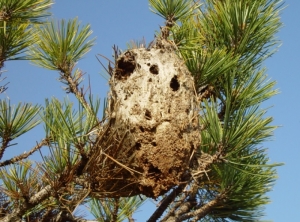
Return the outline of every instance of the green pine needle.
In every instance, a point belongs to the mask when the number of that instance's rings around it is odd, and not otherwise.
[[[81,27],[76,17],[75,19],[67,21],[66,23],[64,19],[59,22],[52,21],[43,26],[37,26],[36,30],[38,33],[40,41],[30,49],[29,55],[35,58],[31,61],[36,65],[52,70],[59,70],[65,73],[69,73],[78,61],[88,52],[94,44],[95,39],[88,40],[92,33],[90,29],[90,25],[88,25]]]

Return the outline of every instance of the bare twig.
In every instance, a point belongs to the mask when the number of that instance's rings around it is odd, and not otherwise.
[[[26,152],[20,155],[14,157],[10,159],[6,160],[2,162],[0,162],[0,167],[10,165],[8,164],[13,164],[21,160],[25,159],[29,156],[33,154],[34,152],[38,150],[42,147],[48,144],[48,140],[46,139],[44,139],[34,147],[28,152]]]
[[[167,208],[175,199],[175,198],[181,194],[183,190],[186,186],[186,184],[181,184],[173,190],[162,202],[160,205],[152,215],[147,221],[148,222],[155,222],[160,218]]]
[[[119,203],[120,199],[118,198],[114,198],[114,204],[115,202],[114,207],[113,215],[111,216],[113,216],[112,220],[113,222],[117,222],[118,216],[119,207]]]
[[[2,146],[0,148],[0,160],[1,160],[7,147],[9,147],[9,143],[11,140],[11,138],[6,135],[4,135],[4,137],[2,141]]]
[[[187,194],[183,200],[183,201],[180,201],[180,205],[176,205],[176,208],[172,208],[172,214],[171,212],[166,215],[162,221],[169,222],[176,221],[176,218],[188,212],[197,205],[196,194],[197,196],[198,185],[195,183],[191,185],[188,195]],[[184,199],[186,199],[186,201],[184,202]],[[186,198],[188,196],[187,200]]]
[[[183,221],[191,218],[196,219],[193,221],[197,221],[197,220],[202,218],[206,216],[207,215],[226,198],[225,194],[220,194],[213,200],[203,205],[203,206],[196,210],[185,214],[177,218],[176,221],[177,222]]]
[[[110,76],[112,76],[113,72],[113,68],[111,66],[111,62],[113,64],[115,63],[113,63],[109,60],[108,70],[97,56],[96,57],[96,58],[99,62],[101,65]],[[101,54],[98,55],[103,56]]]
[[[81,90],[78,89],[78,85],[73,79],[71,76],[67,76],[63,78],[68,82],[68,83],[70,90],[70,92],[75,94],[76,97],[80,102],[86,109],[86,110],[92,114],[93,114],[92,110],[90,106],[87,102]]]
[[[7,90],[8,87],[7,86],[9,83],[10,82],[6,83],[5,85],[0,86],[0,93],[2,93]],[[0,82],[1,82],[7,78],[5,77],[1,79],[0,78]],[[0,76],[1,76],[3,72],[6,72],[4,71],[0,71]]]
[[[162,222],[166,222],[169,217],[170,219],[170,217],[175,214],[176,208],[177,210],[187,197],[189,195],[186,193],[185,192],[183,196],[182,194],[182,197],[178,200],[176,200],[175,204],[173,204],[171,208],[161,221]]]
[[[128,218],[128,222],[134,222],[135,221],[132,217],[132,215],[128,216],[127,220]]]

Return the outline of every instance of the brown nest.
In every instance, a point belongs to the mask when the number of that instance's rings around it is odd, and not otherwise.
[[[87,176],[86,180],[91,184],[93,190],[97,191],[102,196],[113,197],[130,196],[141,194],[155,198],[165,193],[171,188],[181,183],[184,175],[188,170],[193,153],[200,143],[200,134],[198,121],[199,109],[194,87],[194,80],[184,63],[173,50],[158,48],[147,49],[139,48],[126,51],[118,57],[110,84],[109,102],[106,113],[109,120],[98,131],[94,141],[94,149],[85,170]]]

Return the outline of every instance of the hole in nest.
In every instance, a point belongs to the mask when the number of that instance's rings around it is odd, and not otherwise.
[[[155,142],[151,142],[152,147],[153,146],[157,146],[157,143]]]
[[[138,150],[140,150],[141,146],[141,144],[137,142],[135,145],[135,149]]]
[[[151,65],[149,69],[149,71],[153,74],[157,75],[159,72],[159,67],[155,64],[153,65]]]
[[[170,86],[171,87],[173,91],[177,91],[179,89],[180,85],[177,79],[177,76],[175,76],[171,79]]]
[[[148,82],[152,82],[152,78],[149,78]]]
[[[194,144],[192,143],[190,143],[191,147],[191,151],[194,150]]]
[[[115,70],[115,74],[118,79],[126,79],[132,74],[135,69],[137,65],[135,61],[135,58],[133,54],[129,51],[128,51],[122,56],[121,56],[117,62],[117,65]]]
[[[143,127],[141,126],[138,128],[142,131],[140,132],[144,132],[145,131]]]
[[[156,127],[153,127],[153,129],[152,127],[150,131],[156,133]]]
[[[149,171],[148,169],[149,174],[161,174],[161,172],[158,168],[153,166],[152,164],[149,168]]]
[[[145,117],[148,121],[149,120],[152,118],[151,113],[149,110],[146,110],[145,113]]]

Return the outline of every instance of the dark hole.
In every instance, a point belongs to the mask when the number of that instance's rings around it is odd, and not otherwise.
[[[152,78],[149,78],[148,82],[152,82]]]
[[[168,108],[168,113],[170,113],[170,108]]]
[[[118,79],[125,79],[131,75],[135,69],[137,65],[135,61],[135,58],[133,54],[129,51],[128,51],[123,55],[125,56],[120,57],[120,58],[117,63],[117,66],[115,70],[115,74]]]
[[[143,127],[142,126],[139,127],[142,133],[143,132],[145,131]]]
[[[178,136],[181,140],[183,137],[182,133],[179,133]]]
[[[177,76],[175,76],[171,79],[170,86],[171,87],[173,91],[177,91],[179,89],[180,85],[177,79]]]
[[[140,150],[141,146],[141,144],[140,143],[136,143],[135,145],[135,149],[138,150]]]
[[[150,173],[148,174],[160,174],[161,172],[158,168],[151,165],[149,168],[148,172]]]
[[[191,150],[195,150],[193,149],[195,148],[193,143],[190,143],[191,147]]]
[[[150,66],[150,63],[147,63],[147,66]]]
[[[156,146],[157,146],[157,143],[155,142],[151,142],[151,145]]]
[[[149,120],[153,117],[151,117],[151,112],[148,110],[146,110],[145,113],[145,118]]]
[[[178,171],[179,172],[180,170],[180,173],[182,168],[179,166],[177,167],[173,167],[168,170],[169,174],[176,175]]]
[[[155,64],[151,66],[150,65],[149,71],[153,74],[158,74],[159,72],[159,67]]]

